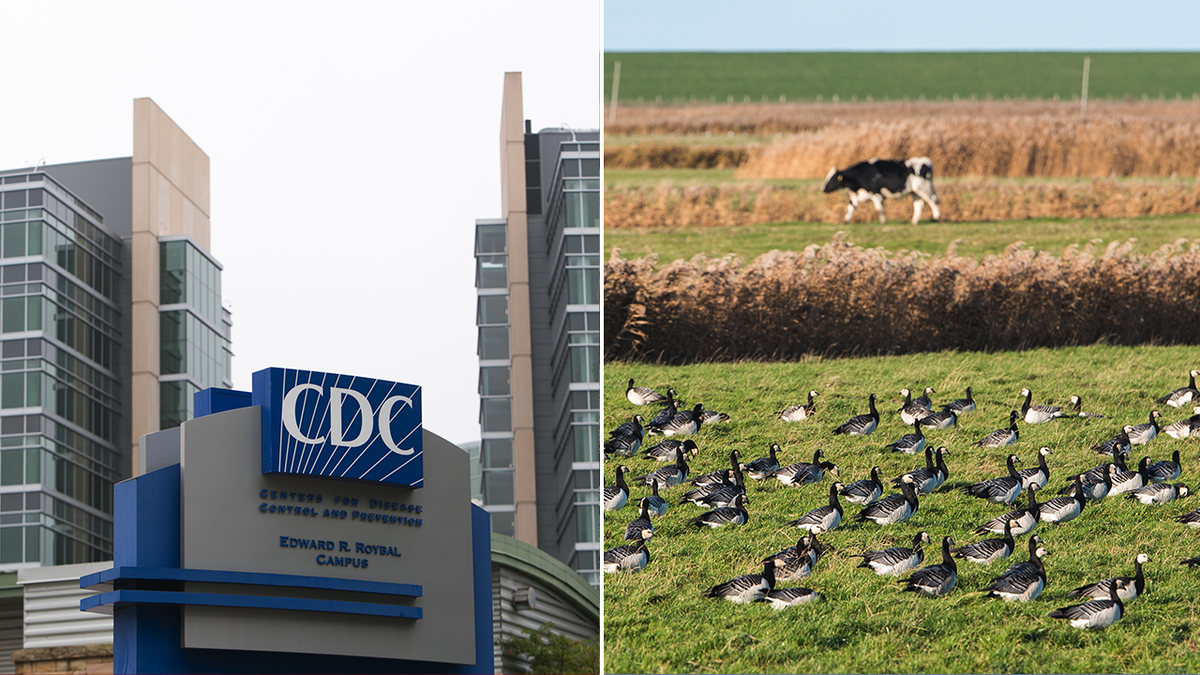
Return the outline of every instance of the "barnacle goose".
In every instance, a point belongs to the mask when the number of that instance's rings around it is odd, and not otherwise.
[[[950,411],[958,413],[967,412],[976,410],[976,404],[973,398],[972,387],[966,387],[966,398],[953,400],[950,404],[942,405],[943,411]]]
[[[749,515],[744,506],[750,502],[748,495],[741,494],[736,497],[731,505],[712,510],[689,520],[689,523],[699,528],[708,527],[713,529],[727,525],[742,525],[749,521]]]
[[[922,531],[913,537],[912,547],[892,547],[878,551],[868,551],[863,554],[857,554],[850,557],[862,557],[863,561],[856,567],[869,568],[879,576],[898,576],[918,567],[923,561],[922,544],[931,542],[928,532]]]
[[[624,423],[610,433],[610,439],[606,441],[603,449],[606,456],[631,456],[639,450],[644,436],[643,419],[642,415],[635,415],[632,422]]]
[[[1071,412],[1078,417],[1083,418],[1106,419],[1105,415],[1089,412],[1082,411],[1082,400],[1080,396],[1076,395],[1071,395],[1069,400],[1073,407],[1072,406]]]
[[[1183,483],[1170,484],[1166,483],[1154,483],[1126,493],[1125,499],[1136,499],[1145,505],[1161,505],[1189,495],[1189,488]]]
[[[1036,560],[1049,555],[1048,551],[1042,547],[1043,541],[1038,535],[1032,535],[1028,542],[1028,546],[1029,560],[1020,562],[1013,563],[1005,572],[993,578],[992,583],[1008,577],[1025,574],[1036,573],[1038,567]]]
[[[1151,483],[1162,483],[1176,479],[1181,475],[1182,469],[1179,450],[1174,450],[1171,460],[1164,460],[1155,462],[1148,467],[1147,474]]]
[[[1148,423],[1133,426],[1128,433],[1131,445],[1140,445],[1145,444],[1154,439],[1157,435],[1160,427],[1157,421],[1162,415],[1156,410],[1150,412]]]
[[[703,422],[703,404],[699,403],[690,411],[682,411],[673,416],[669,421],[649,428],[649,433],[667,436],[678,435],[691,435],[697,433]]]
[[[732,471],[727,469],[725,470],[719,470],[693,477],[690,484],[697,486],[702,486],[710,484],[727,484],[732,481]],[[730,451],[729,459],[732,468],[737,468],[739,465],[740,452],[736,449]]]
[[[947,429],[957,425],[958,415],[956,411],[947,411],[931,413],[918,422],[922,426],[938,429]]]
[[[1090,447],[1099,454],[1112,454],[1114,457],[1122,453],[1128,454],[1131,448],[1131,440],[1129,434],[1133,431],[1133,427],[1129,425],[1125,425],[1116,437]]]
[[[1197,376],[1200,376],[1200,370],[1192,370],[1189,374],[1189,383],[1187,387],[1177,389],[1156,401],[1159,403],[1163,403],[1172,407],[1181,407],[1193,401],[1200,401],[1200,390],[1197,389],[1196,382]]]
[[[843,509],[838,499],[838,491],[845,485],[836,481],[830,488],[829,504],[811,510],[798,519],[787,522],[786,526],[793,526],[810,531],[815,527],[819,527],[825,532],[831,531],[840,525],[843,514]]]
[[[1144,593],[1145,587],[1143,564],[1153,561],[1150,556],[1140,552],[1135,559],[1135,572],[1133,577],[1122,577],[1106,578],[1094,583],[1081,586],[1068,592],[1066,597],[1103,599],[1109,597],[1110,589],[1114,582],[1120,582],[1124,587],[1118,587],[1117,593],[1121,600],[1128,601],[1135,599]]]
[[[764,599],[771,604],[773,609],[780,610],[790,607],[811,602],[818,602],[822,599],[820,594],[812,589],[801,587],[792,587],[788,588],[774,589],[765,594]]]
[[[658,480],[664,487],[673,487],[686,481],[689,470],[688,464],[684,457],[684,452],[680,448],[676,453],[676,460],[674,464],[659,469],[651,473],[636,477],[633,482],[651,485],[654,480]]]
[[[849,420],[841,425],[833,429],[832,433],[836,435],[840,434],[855,435],[868,435],[874,432],[878,426],[880,417],[875,405],[876,399],[875,394],[870,394],[869,399],[869,413],[853,417]]]
[[[1025,398],[1021,408],[1021,414],[1025,422],[1031,424],[1035,424],[1044,423],[1056,418],[1065,416],[1060,407],[1047,405],[1031,405],[1032,394],[1030,389],[1024,388],[1021,393]]]
[[[912,399],[910,390],[906,388],[899,392],[904,398],[904,402],[898,411],[903,422],[908,425],[920,420],[932,413],[931,409]]]
[[[911,476],[918,493],[927,494],[934,492],[943,485],[949,476],[948,468],[944,460],[944,456],[950,454],[946,446],[940,446],[936,452],[937,460],[936,467],[933,462],[934,453],[931,448],[926,447],[926,467],[915,470],[893,479],[892,483],[895,487],[899,487],[904,475]]]
[[[1000,598],[1007,602],[1017,601],[1027,602],[1037,598],[1045,587],[1047,580],[1045,569],[1041,558],[1049,554],[1045,548],[1038,547],[1035,551],[1031,552],[1031,559],[1027,564],[1034,569],[1002,575],[994,580],[989,586],[983,589],[986,597]]]
[[[1180,439],[1196,436],[1200,436],[1200,406],[1193,407],[1193,415],[1189,418],[1172,423],[1162,428],[1162,431],[1173,438]]]
[[[711,598],[722,598],[738,604],[746,604],[763,600],[767,592],[771,591],[775,585],[775,561],[763,563],[763,570],[762,574],[743,575],[705,590],[701,595]]]
[[[883,447],[886,449],[890,449],[894,452],[902,452],[906,454],[915,454],[926,448],[926,440],[920,428],[920,420],[912,422],[914,429],[914,433],[906,434],[897,440]]]
[[[654,390],[647,387],[635,387],[633,378],[628,380],[628,386],[626,392],[626,396],[629,401],[635,405],[643,405],[660,402],[666,400],[666,397]]]
[[[804,549],[800,549],[803,537],[796,547],[791,549],[792,555],[786,555],[789,548],[767,559],[777,561],[776,578],[781,581],[798,580],[811,574],[813,568],[824,552],[824,546],[817,540],[816,535],[824,531],[819,527],[813,527],[808,537],[808,543]]]
[[[621,465],[616,468],[616,486],[605,486],[603,489],[604,510],[617,510],[621,508],[626,504],[629,493],[629,489],[624,479],[624,474],[630,470],[627,466]]]
[[[665,406],[661,408],[657,414],[647,423],[647,427],[655,427],[664,424],[672,419],[679,412],[675,398],[676,391],[672,388],[667,391],[667,401]]]
[[[816,390],[811,390],[808,394],[808,400],[806,404],[799,404],[788,407],[775,414],[784,422],[794,422],[803,421],[812,416],[815,412],[815,407],[814,398],[820,394]]]
[[[924,392],[922,396],[913,400],[913,402],[918,404],[930,411],[933,409],[933,404],[929,395],[937,392],[931,387],[925,387]]]
[[[816,534],[824,531],[820,527],[814,527],[811,532],[801,536],[796,545],[787,547],[763,559],[762,563],[771,560],[777,560],[786,561],[796,557],[807,557],[811,564],[815,564],[824,553],[824,546],[816,538]]]
[[[1119,452],[1110,463],[1103,463],[1093,467],[1084,473],[1083,482],[1097,482],[1103,480],[1104,474],[1114,474],[1118,472],[1128,470],[1125,461],[1127,457],[1127,453]],[[1110,464],[1114,468],[1110,470]],[[1061,493],[1065,494],[1066,490]]]
[[[975,543],[960,547],[952,551],[955,557],[965,559],[978,564],[988,564],[1007,557],[1013,552],[1015,545],[1012,532],[1013,527],[1019,527],[1019,521],[1012,520],[1005,523],[1004,538],[986,539]]]
[[[869,478],[856,481],[846,486],[839,494],[849,502],[865,505],[872,504],[882,496],[883,486],[879,478],[880,467],[875,466],[871,469]]]
[[[824,456],[823,450],[817,449],[814,453],[812,463],[799,462],[780,467],[771,474],[785,485],[801,485],[814,482],[820,482],[826,469],[835,465],[821,460]]]
[[[1111,588],[1107,599],[1093,599],[1082,604],[1059,608],[1048,614],[1052,618],[1066,619],[1074,627],[1082,629],[1105,628],[1121,618],[1124,612],[1124,606],[1118,594],[1121,586],[1120,581]]]
[[[902,591],[909,592],[915,592],[925,596],[934,597],[950,593],[956,585],[957,579],[957,566],[951,555],[950,550],[954,543],[952,537],[946,536],[942,542],[943,563],[936,565],[928,566],[916,571],[909,577],[899,581],[908,585]]]
[[[1056,497],[1039,505],[1040,512],[1039,519],[1044,522],[1053,523],[1064,523],[1074,519],[1080,515],[1087,501],[1084,495],[1081,480],[1081,475],[1076,475],[1071,497]]]
[[[633,416],[632,421],[623,423],[609,432],[610,438],[615,438],[632,435],[642,438],[644,437],[644,419],[642,415],[638,414]]]
[[[650,560],[650,555],[644,539],[631,544],[619,546],[604,552],[603,556],[602,569],[604,573],[615,573],[619,571],[635,572],[647,566]]]
[[[654,517],[660,517],[666,513],[668,509],[668,503],[659,494],[658,490],[659,483],[657,479],[652,479],[652,494],[647,498],[650,515]]]
[[[699,452],[698,447],[694,440],[688,439],[681,441],[674,439],[666,439],[646,450],[641,457],[644,459],[651,459],[661,462],[671,461],[675,459],[676,455],[676,451],[682,449],[686,455],[694,458]]]
[[[719,483],[707,482],[685,492],[680,498],[678,502],[680,504],[692,503],[698,505],[705,505],[704,499],[717,492],[731,486],[735,485],[735,470],[724,470],[720,472],[724,480]]]
[[[1016,443],[1019,437],[1019,431],[1017,426],[1018,412],[1014,410],[1010,412],[1010,426],[1007,428],[998,429],[982,439],[970,445],[974,447],[1001,447]]]
[[[1048,447],[1042,446],[1038,452],[1038,466],[1020,470],[1018,474],[1022,484],[1022,487],[1027,489],[1031,486],[1041,489],[1047,484],[1050,476],[1050,470],[1046,463],[1046,456],[1053,453]]]
[[[1009,521],[1015,521],[1019,524],[1012,527],[1013,536],[1019,536],[1034,530],[1040,518],[1040,507],[1036,498],[1036,488],[1028,489],[1028,503],[1025,509],[1015,509],[976,528],[974,532],[978,534],[984,534],[988,532],[1002,533]]]
[[[782,468],[773,475],[782,483],[791,486],[799,486],[821,482],[826,471],[836,477],[840,475],[840,470],[834,463],[827,461],[822,461],[816,465],[805,463],[793,464]]]
[[[734,483],[731,485],[723,486],[716,490],[694,501],[698,505],[716,508],[731,505],[738,494],[747,494],[744,483],[743,472],[739,469],[734,469]]]
[[[654,533],[654,528],[649,516],[649,497],[644,497],[639,501],[640,516],[628,524],[626,529],[625,536],[625,540],[633,540],[642,539],[647,540],[653,537]]]
[[[1200,508],[1196,509],[1183,515],[1178,516],[1175,520],[1190,527],[1196,528],[1200,528]]]
[[[744,465],[743,469],[750,478],[757,480],[763,480],[774,474],[781,467],[776,455],[781,449],[777,443],[771,443],[769,449],[769,456],[764,457],[760,457]]]
[[[876,503],[869,505],[857,514],[855,518],[857,522],[863,522],[869,520],[881,525],[888,525],[908,520],[920,507],[911,477],[903,477],[900,486],[902,494],[898,495],[893,494]]]
[[[1200,555],[1198,555],[1189,559],[1183,560],[1179,563],[1182,565],[1186,564],[1190,567],[1195,567],[1200,566]]]
[[[1138,489],[1149,484],[1148,469],[1149,457],[1144,457],[1139,461],[1138,471],[1123,471],[1112,476],[1111,481],[1111,486],[1108,495],[1113,496]]]
[[[710,410],[704,410],[700,412],[700,416],[704,424],[724,423],[731,422],[732,418],[729,414]]]
[[[1111,479],[1116,465],[1110,463],[1102,465],[1102,479],[1098,481],[1089,480],[1090,471],[1080,475],[1080,485],[1085,500],[1094,501],[1103,499],[1108,495],[1112,485]],[[1059,495],[1069,495],[1077,488],[1073,482],[1058,491]]]
[[[1022,461],[1015,455],[1010,454],[1007,459],[1008,475],[985,480],[963,488],[965,494],[996,503],[1011,504],[1018,498],[1022,488],[1021,480],[1013,463]]]

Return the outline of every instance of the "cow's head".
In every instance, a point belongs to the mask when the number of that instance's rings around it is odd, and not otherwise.
[[[834,167],[829,172],[826,177],[824,186],[823,188],[824,192],[829,193],[835,191],[844,187],[842,174]]]

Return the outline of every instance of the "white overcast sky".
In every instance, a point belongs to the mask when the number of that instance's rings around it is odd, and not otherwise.
[[[595,2],[520,0],[501,2],[281,2],[41,1],[0,3],[0,63],[5,64],[0,109],[0,169],[132,155],[132,100],[150,96],[211,159],[212,253],[224,264],[223,297],[233,311],[234,385],[249,391],[252,372],[273,365],[403,381],[424,386],[425,427],[456,443],[479,438],[473,244],[474,219],[500,217],[499,118],[504,71],[523,71],[525,115],[536,129],[565,125],[593,130],[599,126],[600,6]]]
[[[1193,0],[1014,0],[983,2],[968,0],[920,0],[912,3],[893,0],[856,0],[848,3],[823,0],[608,0],[604,3],[606,51],[1165,51],[1195,51],[1200,48],[1200,2]]]

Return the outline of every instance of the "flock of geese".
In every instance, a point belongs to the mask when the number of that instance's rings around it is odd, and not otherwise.
[[[809,460],[781,466],[779,444],[771,444],[767,455],[746,461],[737,448],[729,451],[727,467],[702,475],[693,475],[689,464],[701,451],[697,441],[706,425],[728,423],[732,417],[697,405],[681,410],[673,388],[664,395],[630,381],[625,395],[631,404],[663,406],[649,421],[640,414],[611,431],[604,448],[606,459],[640,458],[659,462],[661,467],[631,478],[628,463],[615,467],[615,484],[603,489],[603,505],[610,520],[627,504],[635,504],[639,515],[625,527],[625,544],[604,551],[602,567],[605,573],[634,572],[652,563],[648,542],[655,536],[654,522],[674,507],[690,504],[707,509],[686,522],[700,530],[736,527],[767,514],[751,514],[747,482],[777,480],[785,486],[813,485],[832,475],[827,502],[784,524],[803,531],[796,544],[763,558],[761,572],[742,575],[703,590],[699,595],[739,603],[769,602],[776,610],[821,599],[820,593],[806,587],[778,585],[810,576],[827,549],[824,539],[846,521],[845,503],[860,505],[853,521],[889,526],[910,520],[928,497],[940,491],[950,476],[948,447],[932,447],[924,433],[958,426],[959,417],[977,411],[973,390],[967,386],[965,397],[936,407],[929,396],[937,392],[928,386],[916,399],[908,388],[900,391],[899,421],[913,429],[882,447],[882,451],[924,456],[925,464],[888,481],[899,492],[888,494],[878,465],[864,479],[840,483],[840,469],[818,448]],[[1105,457],[1097,466],[1068,476],[1068,483],[1049,499],[1052,449],[1045,445],[1036,452],[1036,466],[1019,469],[1015,450],[1006,456],[1004,475],[983,477],[960,488],[962,494],[1011,509],[974,529],[974,535],[1000,535],[960,546],[952,536],[941,537],[939,562],[927,561],[924,547],[934,543],[927,531],[915,532],[909,545],[855,553],[859,568],[898,579],[903,591],[933,598],[951,593],[957,586],[959,560],[987,566],[1027,549],[1027,557],[993,578],[980,593],[1009,602],[1035,600],[1048,584],[1044,558],[1051,554],[1041,536],[1032,532],[1042,523],[1064,524],[1081,517],[1091,503],[1120,496],[1147,505],[1162,505],[1188,496],[1189,486],[1174,481],[1184,472],[1179,451],[1155,462],[1148,454],[1131,466],[1130,452],[1164,434],[1176,439],[1200,438],[1200,393],[1196,386],[1197,370],[1191,370],[1189,383],[1156,400],[1159,405],[1192,410],[1192,416],[1161,426],[1159,410],[1150,411],[1144,424],[1124,425],[1114,437],[1099,441],[1090,448]],[[1143,567],[1151,557],[1138,551],[1133,559],[1134,575],[1107,577],[1068,592],[1081,602],[1048,613],[1079,628],[1103,628],[1122,618],[1126,604],[1146,591]],[[1069,408],[1034,403],[1031,389],[1024,388],[1020,409],[1010,411],[1008,423],[970,444],[982,448],[1005,448],[1017,444],[1026,430],[1022,426],[1046,424],[1062,418],[1105,419],[1104,415],[1085,411],[1080,396],[1071,396]],[[867,436],[880,429],[881,416],[874,393],[867,398],[867,411],[831,428],[834,435]],[[816,416],[818,391],[809,391],[807,401],[774,413],[781,422],[804,422]],[[1175,518],[1183,525],[1200,529],[1200,508]],[[1200,567],[1200,555],[1180,563]],[[1023,548],[1016,539],[1031,534]]]

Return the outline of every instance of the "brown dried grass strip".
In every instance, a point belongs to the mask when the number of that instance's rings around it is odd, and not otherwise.
[[[679,260],[655,272],[653,258],[625,260],[615,250],[605,269],[605,358],[672,364],[745,359],[795,359],[814,354],[826,356],[879,355],[949,350],[990,351],[1095,344],[1196,344],[1200,337],[1200,240],[1180,240],[1145,256],[1134,252],[1132,242],[1110,244],[1105,250],[1073,246],[1057,257],[1014,243],[1003,254],[978,260],[950,255],[937,258],[910,252],[899,254],[856,246],[840,238],[796,252],[771,251],[746,264],[735,258]]]
[[[966,180],[937,184],[943,220],[954,222],[990,221],[1035,218],[1103,218],[1200,213],[1200,188],[1195,181],[1120,181],[1095,178],[1089,182],[1001,182],[982,180]],[[605,228],[651,228],[724,227],[781,222],[842,222],[848,201],[844,193],[823,194],[818,186],[784,188],[751,183],[708,187],[703,186],[646,188],[606,191]],[[885,201],[888,219],[904,221],[912,217],[912,205],[909,199]],[[869,203],[856,211],[855,222],[874,221],[877,215]]]

